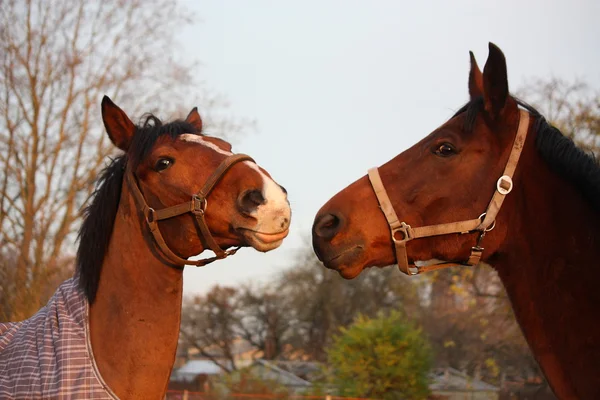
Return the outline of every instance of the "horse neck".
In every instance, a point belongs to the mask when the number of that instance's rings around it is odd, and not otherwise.
[[[598,261],[600,257],[600,215],[572,185],[552,172],[536,151],[531,137],[523,154],[520,177],[521,183],[507,204],[510,208],[509,235],[499,253],[489,262],[496,267],[510,298],[516,317],[533,352],[555,392],[559,398],[600,398],[600,390],[597,381],[600,371],[600,321],[597,317],[600,310],[600,291],[597,286],[600,276]]]
[[[100,373],[110,388],[121,398],[161,398],[166,390],[175,356],[180,324],[183,272],[164,265],[152,253],[142,231],[143,227],[138,215],[134,201],[128,190],[124,185],[111,239],[104,261],[96,299],[90,309],[90,332],[91,344]]]

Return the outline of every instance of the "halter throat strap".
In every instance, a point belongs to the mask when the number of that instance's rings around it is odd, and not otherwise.
[[[369,169],[368,176],[379,203],[381,209],[388,223],[394,245],[398,266],[401,271],[408,275],[414,275],[424,272],[456,265],[476,265],[480,262],[484,248],[480,246],[482,240],[486,233],[495,227],[495,220],[507,194],[511,192],[513,187],[512,178],[516,169],[525,141],[529,125],[529,113],[520,109],[518,128],[509,157],[502,176],[497,180],[496,189],[486,210],[479,218],[455,222],[419,227],[414,228],[399,219],[392,205],[382,181],[377,167]],[[471,253],[468,259],[461,263],[445,262],[433,265],[419,267],[413,264],[409,264],[406,249],[406,243],[410,240],[427,237],[457,233],[462,234],[479,232],[479,237],[476,245],[471,249]]]
[[[232,166],[243,161],[254,161],[250,156],[243,154],[234,154],[225,159],[209,177],[199,192],[192,196],[191,200],[177,205],[156,210],[148,205],[130,168],[127,169],[125,176],[126,181],[138,208],[142,214],[158,248],[167,262],[174,266],[192,265],[197,266],[203,266],[219,259],[225,258],[230,255],[235,254],[240,247],[225,251],[217,244],[208,227],[205,218],[208,203],[207,198],[215,186]],[[209,248],[215,253],[214,257],[198,260],[189,260],[179,257],[167,245],[159,229],[158,221],[175,217],[189,212],[194,215],[197,224],[198,234],[205,248]]]

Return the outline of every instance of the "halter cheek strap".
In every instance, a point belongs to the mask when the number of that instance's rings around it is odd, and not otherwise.
[[[526,139],[529,123],[529,113],[520,109],[519,124],[511,152],[502,176],[497,180],[496,189],[486,210],[479,218],[456,222],[440,224],[414,228],[404,222],[400,222],[385,189],[377,168],[373,168],[368,171],[368,176],[381,208],[389,226],[399,268],[403,272],[408,275],[414,275],[424,272],[456,265],[476,265],[480,262],[484,248],[480,244],[486,233],[494,228],[496,216],[500,210],[506,195],[512,191],[513,185],[512,179]],[[420,267],[413,264],[409,264],[406,249],[406,243],[411,240],[419,238],[458,233],[463,233],[479,232],[477,244],[471,249],[471,253],[467,260],[461,263],[445,262],[433,265]]]
[[[193,195],[191,200],[177,205],[157,210],[149,207],[143,195],[131,170],[127,170],[125,177],[129,188],[139,209],[142,213],[157,246],[166,260],[171,264],[178,266],[188,265],[203,266],[219,259],[225,258],[230,255],[235,254],[239,247],[226,251],[222,250],[216,242],[209,229],[204,216],[208,205],[207,198],[214,187],[231,167],[237,163],[244,161],[254,161],[251,157],[243,154],[236,154],[225,159],[210,176],[202,188],[197,194]],[[199,232],[199,236],[205,248],[209,248],[215,253],[215,257],[198,260],[187,260],[176,255],[167,245],[159,229],[158,221],[175,217],[189,212],[194,215]]]

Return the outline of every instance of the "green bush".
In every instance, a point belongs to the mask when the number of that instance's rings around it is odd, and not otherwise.
[[[337,387],[341,395],[347,396],[389,399],[425,399],[429,393],[427,375],[431,366],[431,347],[421,331],[398,312],[392,312],[388,315],[378,314],[377,318],[370,319],[360,315],[350,327],[342,329],[327,351],[330,370],[331,383]]]

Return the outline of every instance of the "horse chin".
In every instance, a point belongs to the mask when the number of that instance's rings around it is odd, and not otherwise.
[[[242,236],[247,245],[253,247],[256,251],[267,252],[276,249],[282,244],[284,239],[289,235],[289,227],[279,232],[272,232],[274,233],[256,231],[248,228],[238,228],[237,230]]]
[[[351,280],[359,276],[365,267],[359,264],[354,264],[356,265],[342,266],[341,268],[337,268],[337,270],[340,276],[344,278],[344,279]]]
[[[365,267],[364,258],[363,246],[359,245],[355,245],[337,253],[332,256],[327,256],[327,255],[320,257],[325,267],[336,271],[344,278],[349,280],[353,279],[359,275]]]

